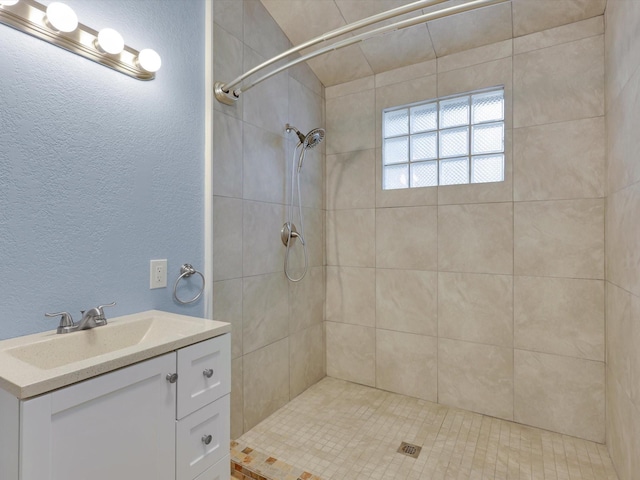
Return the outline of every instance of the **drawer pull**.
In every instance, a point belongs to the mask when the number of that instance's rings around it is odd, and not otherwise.
[[[213,376],[214,370],[212,369],[206,369],[203,371],[203,375],[207,378],[211,378]]]
[[[212,436],[210,435],[205,435],[202,437],[202,441],[205,445],[209,445],[212,441]]]
[[[178,374],[176,373],[172,373],[174,374],[167,374],[166,379],[169,383],[176,383],[176,382],[178,378]]]

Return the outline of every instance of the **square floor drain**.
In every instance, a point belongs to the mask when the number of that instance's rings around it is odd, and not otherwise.
[[[398,452],[413,458],[418,458],[422,447],[412,444],[406,442],[402,442],[398,450]]]

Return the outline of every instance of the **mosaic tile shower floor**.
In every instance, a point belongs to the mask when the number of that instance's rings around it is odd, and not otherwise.
[[[326,377],[239,438],[236,449],[254,449],[267,459],[289,468],[280,478],[273,470],[266,478],[274,480],[287,480],[299,475],[320,480],[424,480],[448,479],[618,480],[605,446],[595,443],[405,396],[382,391]],[[414,459],[396,452],[403,440],[423,447],[419,457]]]

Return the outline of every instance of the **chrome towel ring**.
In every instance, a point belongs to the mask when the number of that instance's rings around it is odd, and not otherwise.
[[[181,304],[189,304],[194,302],[198,300],[202,294],[205,288],[205,278],[203,274],[195,269],[191,264],[186,263],[181,266],[180,270],[180,274],[176,281],[174,285],[173,294],[175,300]],[[177,287],[180,281],[184,278],[188,278],[195,274],[201,275],[202,282],[202,286],[198,294],[194,297],[188,300],[182,300],[178,297],[177,292]]]

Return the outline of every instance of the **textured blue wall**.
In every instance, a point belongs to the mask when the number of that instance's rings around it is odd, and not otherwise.
[[[57,320],[43,318],[43,312],[66,310],[79,319],[79,310],[116,300],[119,304],[107,312],[112,317],[152,309],[202,316],[203,302],[184,307],[172,300],[172,287],[181,264],[187,261],[204,270],[203,226],[204,118],[204,0],[65,0],[77,13],[81,22],[97,30],[108,26],[120,31],[128,45],[139,50],[148,47],[160,52],[164,65],[153,82],[139,81],[0,24],[0,339],[56,328]],[[168,258],[168,289],[149,290],[149,259]]]

